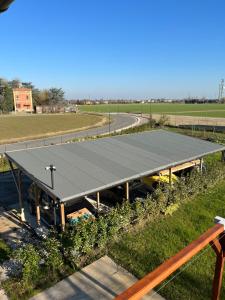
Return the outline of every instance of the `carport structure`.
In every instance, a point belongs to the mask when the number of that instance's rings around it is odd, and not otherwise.
[[[156,130],[145,132],[98,139],[90,141],[64,144],[24,150],[5,153],[11,165],[13,174],[16,179],[19,196],[21,211],[23,211],[23,201],[21,191],[21,172],[27,175],[36,185],[47,193],[54,201],[54,203],[60,206],[60,216],[62,231],[65,227],[65,216],[64,205],[70,201],[78,201],[80,197],[86,196],[95,193],[97,194],[97,202],[100,202],[100,192],[118,185],[125,184],[125,198],[129,200],[129,181],[141,178],[176,166],[197,159],[201,159],[206,155],[225,150],[225,146],[163,130]],[[54,173],[54,188],[52,184],[50,173],[45,168],[51,164],[57,169]],[[37,222],[40,223],[40,208],[38,196],[36,196],[36,212]],[[13,164],[17,169],[13,170]],[[15,172],[18,172],[18,176],[15,176]]]

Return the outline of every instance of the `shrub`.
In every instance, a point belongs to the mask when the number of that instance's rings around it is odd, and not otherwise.
[[[51,271],[54,276],[55,274],[55,272],[60,270],[62,268],[63,264],[63,259],[61,251],[61,244],[59,240],[54,237],[48,237],[43,243],[43,249],[44,249],[42,253],[45,263],[48,269],[48,271]]]
[[[164,127],[165,125],[169,125],[169,117],[167,115],[163,114],[162,116],[161,114],[159,121],[158,119],[158,124],[160,127]]]
[[[97,245],[99,249],[101,249],[105,247],[108,240],[107,227],[108,227],[107,222],[107,218],[103,217],[105,216],[100,216],[97,222],[98,226],[98,228],[96,244]]]
[[[25,284],[29,284],[35,282],[36,282],[37,279],[40,273],[40,269],[39,265],[41,260],[41,257],[38,250],[31,244],[27,244],[26,246],[16,250],[15,255],[15,259],[16,259],[21,263],[22,267],[22,279]]]

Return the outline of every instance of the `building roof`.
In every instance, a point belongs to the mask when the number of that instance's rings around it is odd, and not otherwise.
[[[98,139],[90,141],[71,143],[24,150],[11,152],[6,152],[7,157],[13,162],[33,180],[46,191],[63,202],[109,188],[123,183],[127,181],[142,177],[176,165],[202,157],[208,154],[220,151],[225,150],[225,146],[183,135],[162,130],[157,130],[146,132]],[[54,173],[55,183],[55,188],[51,189],[51,180],[49,171],[44,169],[52,163],[57,169]]]

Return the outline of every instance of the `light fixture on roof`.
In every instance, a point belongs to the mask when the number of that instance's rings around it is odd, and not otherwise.
[[[56,167],[54,166],[53,165],[53,164],[48,165],[50,166],[45,167],[45,171],[46,170],[51,172],[51,186],[53,190],[54,188],[54,171],[56,171]]]

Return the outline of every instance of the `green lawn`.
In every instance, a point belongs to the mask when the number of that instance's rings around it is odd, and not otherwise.
[[[202,110],[201,112],[190,112],[192,113],[184,112],[177,112],[172,114],[181,115],[193,116],[206,117],[223,118],[225,118],[225,110],[211,111],[206,111]]]
[[[206,194],[201,194],[191,201],[186,203],[177,211],[171,216],[163,217],[155,222],[138,229],[134,232],[124,234],[120,240],[111,245],[110,254],[115,260],[139,278],[141,278],[146,274],[151,271],[191,242],[213,225],[213,220],[216,215],[225,216],[225,180],[213,188],[208,190]],[[215,262],[215,255],[211,248],[195,261],[174,280],[165,287],[160,290],[160,294],[168,300],[204,300],[211,299],[211,291]],[[223,280],[223,286],[221,299],[225,299],[225,280]]]
[[[19,116],[0,116],[0,143],[4,143],[12,141],[27,139],[31,139],[60,134],[68,132],[77,131],[77,130],[95,126],[104,123],[104,117],[99,115],[91,114],[54,114],[50,115],[41,115]]]
[[[79,106],[80,110],[83,111],[106,112],[126,112],[141,113],[145,113],[149,114],[150,112],[164,114],[162,113],[173,114],[183,114],[196,116],[221,117],[225,117],[225,104],[177,104],[159,103],[161,104],[155,103],[150,104],[111,104],[105,105],[107,104],[99,105],[83,105]]]

